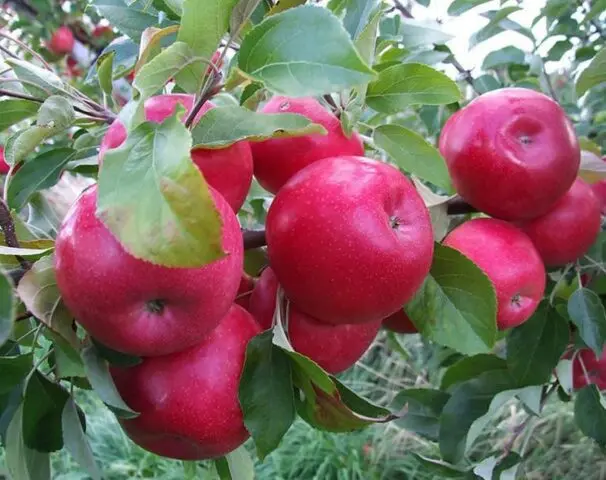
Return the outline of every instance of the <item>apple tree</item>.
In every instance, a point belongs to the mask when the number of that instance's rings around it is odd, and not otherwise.
[[[526,421],[504,448],[480,460],[468,454],[489,420],[506,402],[518,402],[532,418],[541,416],[548,401],[573,402],[578,429],[599,444],[606,445],[606,350],[606,237],[601,226],[606,204],[606,4],[602,1],[547,0],[532,25],[545,25],[545,36],[512,20],[525,1],[451,0],[447,13],[454,18],[481,7],[487,23],[469,37],[469,49],[503,33],[526,37],[533,49],[508,46],[488,53],[479,67],[468,72],[447,44],[453,39],[439,22],[419,21],[414,14],[434,2],[390,0],[98,0],[85,1],[10,0],[2,9],[0,96],[1,151],[0,168],[0,437],[10,475],[17,480],[51,478],[50,453],[66,448],[92,479],[103,478],[103,470],[86,440],[86,417],[73,396],[78,389],[92,390],[116,416],[130,439],[154,454],[185,461],[185,472],[195,479],[195,461],[212,461],[220,478],[246,479],[255,476],[245,442],[250,438],[260,461],[277,448],[297,416],[316,428],[339,435],[390,421],[437,444],[441,458],[417,457],[425,469],[442,478],[513,478],[523,460],[516,446]],[[390,404],[377,405],[346,386],[337,375],[353,366],[375,341],[394,349],[406,334],[420,334],[427,348],[442,351],[434,387],[400,390]],[[550,74],[549,61],[565,66]]]

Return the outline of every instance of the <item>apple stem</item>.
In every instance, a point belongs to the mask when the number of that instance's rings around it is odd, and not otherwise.
[[[20,245],[16,235],[14,223],[9,209],[4,200],[0,198],[0,228],[3,233],[6,246],[19,249]],[[17,255],[14,256],[24,270],[29,270],[31,267],[31,263],[22,257]]]

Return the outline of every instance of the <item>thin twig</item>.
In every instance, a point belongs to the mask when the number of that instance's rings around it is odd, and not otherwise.
[[[0,50],[12,58],[18,59],[19,57],[4,46],[0,45]]]
[[[43,64],[46,69],[50,71],[53,71],[52,67],[45,61],[43,57],[28,46],[24,43],[17,39],[5,33],[0,30],[0,36],[15,43],[27,51]]]

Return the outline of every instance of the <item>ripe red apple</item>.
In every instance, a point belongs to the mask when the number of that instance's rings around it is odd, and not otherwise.
[[[269,261],[288,298],[303,312],[319,320],[337,325],[373,322],[393,314],[411,298],[429,272],[433,251],[432,228],[428,211],[412,183],[394,166],[362,157],[334,157],[315,162],[299,172],[281,188],[269,209],[266,226]]]
[[[217,325],[233,303],[239,284],[243,262],[243,242],[238,220],[221,195],[210,189],[223,223],[222,246],[227,255],[223,258],[199,268],[170,268],[153,264],[136,258],[127,253],[113,235],[95,215],[97,194],[95,186],[81,195],[72,207],[62,225],[55,244],[55,267],[58,286],[64,301],[79,323],[94,337],[109,347],[122,352],[142,356],[162,355],[181,350],[195,344]]]
[[[222,59],[221,58],[221,51],[217,51],[212,55],[211,59],[211,63],[215,65],[215,67],[219,70],[221,70],[224,64]],[[206,75],[211,74],[209,73],[214,70],[212,68],[210,65],[206,71]]]
[[[399,333],[403,334],[407,334],[418,333],[418,329],[416,327],[412,322],[404,310],[405,309],[400,309],[395,313],[383,320],[383,326],[389,330]]]
[[[0,144],[0,174],[8,174],[10,170],[10,165],[6,162],[4,154],[4,146]]]
[[[590,185],[592,189],[598,199],[600,203],[601,211],[602,214],[606,214],[606,180],[600,180]],[[602,160],[606,162],[606,156],[602,156]]]
[[[364,156],[364,150],[363,142],[355,131],[349,139],[344,133],[338,118],[326,109],[314,98],[294,98],[279,96],[275,96],[262,108],[262,112],[267,114],[284,113],[291,113],[303,115],[313,122],[324,126],[328,135],[314,134],[299,137],[277,138],[251,144],[254,161],[254,173],[261,186],[270,192],[275,193],[297,172],[313,162],[324,158],[336,156]]]
[[[111,26],[107,25],[96,25],[93,30],[92,32],[92,36],[96,38],[113,35],[113,30]]]
[[[518,228],[502,220],[486,218],[478,218],[464,223],[449,233],[443,242],[444,245],[455,249],[473,261],[487,276],[494,286],[497,298],[497,325],[500,330],[516,327],[526,321],[533,314],[542,298],[546,283],[544,266],[539,254],[528,237]]]
[[[245,272],[243,272],[241,277],[240,284],[238,289],[236,298],[235,303],[239,305],[246,310],[250,312],[250,299],[256,283],[256,279],[249,275]]]
[[[75,41],[74,40],[74,36],[70,28],[66,26],[61,26],[55,31],[51,37],[50,41],[48,45],[48,49],[53,53],[58,55],[63,54],[70,53],[73,49]]]
[[[68,56],[66,60],[67,71],[70,77],[78,77],[82,75],[82,71],[79,67],[78,62],[72,56]]]
[[[533,218],[546,213],[571,186],[577,175],[580,163],[580,149],[572,126],[561,107],[549,97],[532,90],[520,88],[505,88],[483,94],[451,117],[445,125],[440,136],[439,147],[445,159],[456,190],[470,204],[489,215],[507,220],[519,220]]]
[[[601,224],[600,202],[593,192],[592,187],[579,177],[564,196],[560,198],[552,208],[544,215],[520,224],[521,227],[530,238],[547,266],[560,266],[576,260],[584,254],[592,245],[600,232]]]
[[[290,304],[288,309],[287,332],[290,341],[295,351],[310,358],[328,372],[334,374],[341,372],[349,368],[364,355],[372,343],[377,334],[381,324],[380,320],[357,325],[348,324],[338,325],[333,325],[321,322],[308,315],[299,311],[295,305]],[[250,299],[250,311],[264,330],[272,327],[278,284],[277,278],[271,268],[266,268],[262,273]]]
[[[603,352],[600,358],[597,358],[594,352],[588,348],[583,348],[574,356],[573,365],[573,386],[575,390],[581,389],[588,384],[587,379],[589,379],[589,383],[594,384],[601,390],[606,390],[606,348]]]
[[[111,372],[119,392],[127,404],[140,414],[137,418],[120,421],[122,427],[133,441],[150,452],[167,457],[185,460],[203,460],[222,456],[242,445],[249,435],[244,425],[238,397],[239,382],[244,363],[247,344],[261,330],[250,314],[235,304],[216,328],[198,344],[189,349],[161,357],[145,358],[142,363],[131,368],[112,368]]]
[[[216,189],[227,201],[236,213],[243,204],[252,182],[253,162],[249,143],[245,141],[240,141],[226,148],[214,149],[194,148],[191,153],[193,161],[203,174],[209,185]],[[161,95],[150,98],[145,103],[144,108],[146,120],[159,123],[174,113],[177,104],[182,104],[188,112],[193,108],[194,95],[174,94],[172,95]],[[107,150],[119,147],[126,140],[126,131],[122,122],[116,121],[109,128],[101,142],[99,154],[99,162],[101,163]],[[202,108],[197,120],[215,105],[208,101]]]

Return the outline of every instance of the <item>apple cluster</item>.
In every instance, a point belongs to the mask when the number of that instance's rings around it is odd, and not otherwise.
[[[429,274],[433,256],[434,238],[429,212],[411,180],[393,165],[364,157],[364,143],[356,132],[346,136],[337,117],[314,99],[274,96],[262,109],[262,113],[297,113],[324,127],[327,133],[252,142],[241,141],[221,149],[193,148],[191,158],[206,180],[221,220],[223,257],[203,267],[179,269],[151,264],[128,253],[96,216],[96,185],[84,192],[69,212],[57,237],[55,255],[56,281],[67,306],[90,335],[111,349],[142,357],[142,362],[131,368],[112,367],[112,375],[122,397],[140,416],[120,422],[130,438],[149,451],[173,458],[198,460],[222,456],[242,444],[248,437],[238,399],[238,387],[249,340],[281,319],[293,348],[334,375],[352,366],[371,345],[381,326],[407,334],[417,330],[403,309]],[[591,188],[577,177],[581,153],[573,129],[559,105],[540,93],[523,89],[502,89],[479,97],[448,119],[439,142],[457,193],[484,215],[457,226],[442,242],[471,259],[493,283],[498,301],[497,327],[504,330],[521,324],[531,316],[544,294],[546,268],[574,261],[588,249],[600,230],[600,205]],[[237,215],[250,189],[253,176],[274,197],[265,222],[269,265],[256,280],[243,273],[243,239]],[[149,98],[144,105],[145,120],[159,123],[173,114],[178,103],[189,112],[195,104],[192,95],[172,94]],[[108,151],[125,143],[128,131],[119,120],[111,125],[100,145],[99,165]],[[288,301],[284,316],[276,314],[280,289]],[[195,121],[215,105],[207,101]]]

